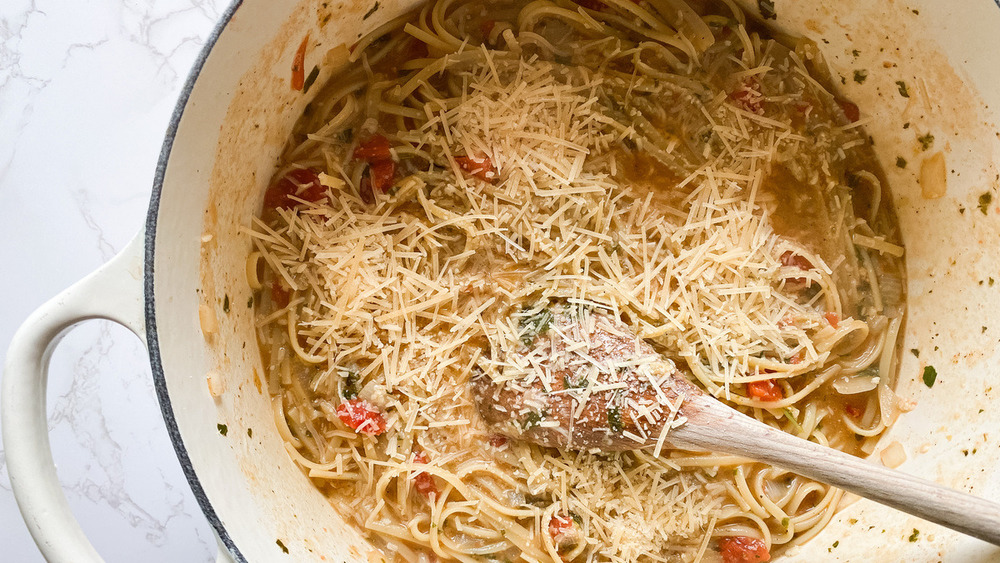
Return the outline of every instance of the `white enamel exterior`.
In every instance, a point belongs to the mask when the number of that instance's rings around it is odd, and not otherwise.
[[[322,4],[245,0],[223,29],[181,105],[161,163],[162,189],[155,191],[145,243],[145,324],[165,419],[197,497],[234,558],[255,561],[366,561],[364,543],[291,462],[274,427],[266,389],[259,391],[254,377],[263,378],[242,271],[250,243],[242,232],[255,212],[281,146],[308,99],[288,87],[291,57],[307,30],[315,41],[305,64],[308,70],[329,47],[353,40],[413,2],[383,1],[375,14],[364,21],[368,3],[331,2],[329,22],[321,26]],[[994,123],[1000,103],[1000,70],[992,55],[1000,49],[1000,8],[990,0],[955,3],[923,0],[906,7],[889,2],[778,1],[779,26],[818,39],[833,68],[848,77],[857,68],[873,69],[865,87],[849,80],[844,90],[874,118],[867,126],[891,179],[908,252],[910,307],[904,348],[920,350],[920,358],[905,353],[899,392],[917,403],[914,411],[903,416],[885,440],[902,442],[909,457],[901,470],[1000,501],[1000,409],[995,404],[999,386],[1000,289],[989,289],[988,277],[1000,278],[1000,210],[976,208],[979,194],[997,187],[998,140]],[[45,556],[54,561],[98,560],[69,514],[55,483],[44,433],[44,357],[60,329],[93,315],[113,319],[141,333],[141,293],[128,252],[42,308],[17,335],[8,356],[3,389],[4,440],[12,481],[24,517]],[[999,549],[862,500],[842,510],[818,537],[783,557],[782,561],[846,561],[983,562],[1000,560]],[[912,131],[901,126],[907,120],[936,133],[938,148],[948,149],[949,194],[941,200],[923,200],[913,173],[920,165]],[[209,304],[218,313],[219,333],[203,336],[198,321],[198,305]],[[898,99],[894,80],[920,76],[920,92],[912,101]],[[226,391],[219,400],[209,396],[205,375],[213,369],[224,376]],[[930,391],[918,379],[924,364],[937,366],[939,383]],[[894,168],[897,154],[910,159],[909,170]],[[907,541],[914,528],[921,530],[919,542]],[[224,297],[229,296],[230,313],[221,310]],[[943,95],[956,98],[936,108]]]

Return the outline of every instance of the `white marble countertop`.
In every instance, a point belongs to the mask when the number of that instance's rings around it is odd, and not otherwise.
[[[33,309],[113,256],[138,231],[144,220],[155,167],[165,129],[181,87],[196,56],[228,0],[94,0],[85,3],[62,0],[3,0],[0,4],[0,242],[0,294],[7,296],[0,320],[0,362],[17,327]],[[140,340],[121,327],[97,321],[83,324],[66,337],[53,355],[48,386],[49,429],[59,476],[72,508],[100,554],[109,561],[214,561],[216,542],[183,476],[168,437],[155,396],[146,352]],[[7,474],[5,453],[0,452],[0,560],[21,562],[42,561],[16,506]]]

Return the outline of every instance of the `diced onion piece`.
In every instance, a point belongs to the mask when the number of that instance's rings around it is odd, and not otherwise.
[[[218,371],[212,370],[207,373],[207,382],[210,395],[214,398],[220,398],[225,391],[225,382],[221,374]]]
[[[940,198],[946,195],[947,172],[945,158],[942,152],[938,152],[923,161],[920,173],[920,182],[923,199],[935,199]]]
[[[247,258],[245,271],[248,284],[251,289],[255,291],[262,288],[262,283],[260,278],[262,261],[262,256],[260,252],[253,252]]]
[[[855,375],[853,376],[842,376],[834,380],[833,385],[834,389],[839,393],[845,395],[852,395],[871,391],[877,387],[880,381],[880,377],[875,375]]]
[[[214,309],[211,305],[205,304],[201,304],[199,307],[199,319],[201,330],[206,337],[215,334],[218,330],[218,323],[216,314]]]
[[[898,441],[893,441],[881,451],[880,455],[883,465],[889,468],[895,469],[904,463],[907,458],[904,448]]]

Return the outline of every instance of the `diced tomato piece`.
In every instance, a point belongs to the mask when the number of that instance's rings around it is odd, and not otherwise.
[[[414,484],[414,488],[422,495],[429,499],[433,499],[440,494],[432,475],[426,472],[421,471],[413,474]],[[429,463],[429,459],[425,452],[421,451],[414,454],[413,462],[420,464],[425,464]]]
[[[318,172],[312,169],[297,169],[291,171],[269,187],[264,196],[264,207],[269,209],[286,208],[293,208],[300,203],[289,196],[292,196],[310,202],[316,202],[322,200],[326,195],[326,189],[321,183],[318,176]]]
[[[296,51],[292,66],[292,74],[291,85],[293,90],[302,90],[304,85],[304,78],[305,80],[304,69],[305,65],[304,60],[308,42],[309,36],[308,33]]]
[[[790,363],[793,364],[798,364],[802,362],[803,360],[803,355],[801,351],[793,355],[790,359]]]
[[[337,415],[346,425],[360,433],[376,436],[386,432],[386,422],[382,414],[374,405],[363,399],[350,399],[340,404],[337,408]]]
[[[747,383],[747,391],[750,398],[760,401],[767,402],[775,402],[783,399],[783,393],[781,387],[772,379],[759,381]]]
[[[864,407],[857,406],[847,403],[849,404],[845,404],[845,412],[853,418],[857,419],[864,415],[865,410]]]
[[[754,538],[742,536],[720,538],[719,542],[720,552],[724,563],[762,563],[770,561],[770,555],[766,544],[761,540]]]
[[[390,144],[387,138],[382,135],[375,135],[359,143],[353,154],[354,159],[372,162],[391,159]]]
[[[803,270],[809,270],[813,269],[813,266],[809,260],[791,251],[786,251],[781,255],[780,260],[783,266],[789,267],[793,266]]]
[[[848,120],[852,123],[859,121],[860,117],[860,110],[858,106],[851,101],[839,98],[835,98],[836,104],[841,108]]]
[[[493,434],[489,439],[489,446],[496,448],[501,448],[505,446],[508,441],[507,437],[499,434]]]
[[[780,258],[780,261],[783,266],[790,267],[795,267],[802,270],[810,270],[814,267],[808,259],[791,251],[785,251]],[[803,277],[790,278],[790,281],[796,284],[802,284],[803,287],[811,284],[810,281]],[[801,289],[802,287],[797,288]]]
[[[559,515],[553,515],[548,526],[550,535],[557,546],[573,535],[573,531],[574,523],[571,517]]]
[[[493,182],[497,180],[499,176],[489,156],[480,154],[475,156],[463,156],[455,157],[456,163],[467,173],[484,181]]]
[[[271,298],[274,303],[276,308],[284,308],[289,304],[290,298],[290,292],[284,288],[280,281],[281,280],[275,280],[271,286]]]
[[[496,20],[489,19],[483,20],[480,24],[480,29],[481,35],[484,40],[488,39],[496,24]]]
[[[729,94],[729,99],[737,105],[748,112],[760,115],[764,114],[764,97],[761,91],[761,85],[758,79],[754,75],[744,79],[740,86],[735,90]]]
[[[391,160],[381,160],[370,163],[369,167],[369,171],[371,178],[371,187],[381,193],[387,193],[392,186],[396,168],[395,162]]]
[[[840,322],[839,314],[835,312],[825,312],[824,317],[827,321],[834,329],[838,328],[839,320]]]

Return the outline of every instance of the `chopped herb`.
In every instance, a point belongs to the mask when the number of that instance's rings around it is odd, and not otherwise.
[[[223,424],[217,424],[217,429],[219,433],[223,436],[226,436],[228,432],[228,428],[227,425]]]
[[[544,334],[548,331],[554,320],[554,315],[547,307],[532,316],[522,319],[520,323],[520,327],[522,332],[521,339],[522,343],[526,346],[530,346],[537,336]]]
[[[572,382],[569,375],[564,375],[563,380],[565,389],[584,388],[588,386],[589,382],[586,377],[579,378],[576,382]]]
[[[928,388],[932,388],[936,380],[937,374],[936,369],[932,366],[929,365],[924,367],[922,377],[923,381]]]
[[[896,160],[896,166],[901,169],[906,168],[907,164],[907,162],[903,157],[899,156],[898,156]]]
[[[920,349],[913,348],[915,349],[911,349],[910,351],[915,357],[919,358],[920,351],[918,350]]]
[[[379,2],[376,1],[370,10],[363,16],[363,20],[366,20],[371,16],[378,10],[379,6]]]
[[[978,201],[978,207],[981,212],[987,216],[989,207],[992,202],[992,195],[990,192],[986,192],[979,196]]]
[[[574,512],[570,511],[570,516],[573,521],[577,524],[581,526],[583,525],[583,521],[581,516],[578,514]]]
[[[786,517],[782,519],[781,524],[784,528],[788,528],[790,524],[790,518]]]
[[[758,7],[762,18],[766,20],[771,19],[777,19],[777,17],[773,0],[758,0]]]
[[[345,378],[342,394],[345,399],[353,399],[357,398],[359,390],[358,388],[359,380],[359,374],[353,371],[350,371]]]
[[[252,308],[253,306],[254,301],[253,296],[250,296],[248,300],[247,305],[248,308]]]
[[[904,81],[897,81],[898,90],[900,95],[905,98],[909,98],[910,96],[907,85]]]
[[[859,57],[860,55],[860,51],[857,49],[853,49],[852,51],[852,55],[855,57]]]
[[[607,413],[609,429],[614,432],[621,432],[624,428],[622,423],[620,411],[617,407],[612,407],[608,409]]]
[[[919,537],[919,530],[914,528],[912,534],[908,537],[909,542],[914,542],[918,541]]]
[[[903,126],[903,129],[909,129],[910,125],[911,125],[910,122],[905,122]]]
[[[339,132],[337,136],[340,142],[345,143],[350,143],[353,139],[353,128],[347,128]]]
[[[537,412],[529,412],[521,424],[523,430],[529,430],[539,425],[543,417],[543,415]]]
[[[230,311],[230,302],[228,294],[227,293],[224,297],[223,306],[222,306],[224,314],[225,313],[229,313]]]
[[[868,77],[868,71],[863,69],[854,71],[854,81],[859,84],[863,84]]]
[[[279,538],[277,541],[276,539],[276,543],[281,550],[286,554],[290,553],[288,549],[285,545]]]
[[[803,431],[803,429],[790,409],[786,407],[783,409],[785,418],[787,418],[798,431]]]
[[[926,151],[932,147],[934,142],[934,138],[933,134],[929,133],[928,134],[918,137],[918,140],[922,146],[922,150]]]
[[[839,539],[832,544],[833,549],[834,548],[837,548],[839,545]]]
[[[253,432],[252,428],[248,428],[247,431],[247,436],[250,438],[254,437],[253,436]]]
[[[303,88],[303,93],[307,93],[311,86],[313,85],[317,78],[319,73],[319,69],[318,66],[314,66],[305,80]]]
[[[568,65],[572,63],[572,57],[563,55],[555,55],[554,60],[557,64]]]
[[[990,287],[994,286],[995,282],[994,278],[993,277],[989,277],[988,280],[988,284]]]

